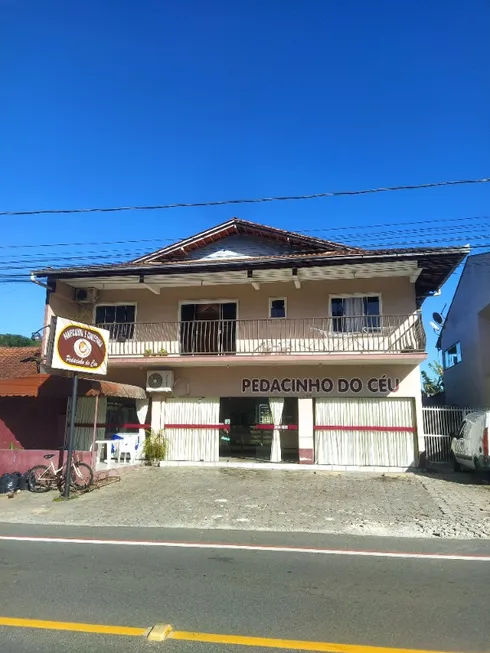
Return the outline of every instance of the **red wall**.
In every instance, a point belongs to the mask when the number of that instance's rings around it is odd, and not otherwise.
[[[12,444],[15,448],[32,449],[51,449],[63,446],[67,403],[66,398],[62,399],[13,397],[0,397],[0,449],[8,449]]]
[[[16,472],[24,473],[35,465],[45,465],[50,464],[48,460],[44,459],[44,454],[54,453],[53,463],[57,469],[62,463],[59,450],[32,450],[0,450],[0,474]],[[83,451],[74,453],[75,459],[82,460],[88,464],[93,465],[93,452]]]

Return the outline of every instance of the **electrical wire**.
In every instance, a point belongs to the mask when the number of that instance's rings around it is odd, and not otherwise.
[[[214,206],[260,203],[280,201],[293,201],[325,198],[330,197],[355,196],[388,192],[414,190],[473,184],[482,184],[490,182],[490,178],[466,180],[451,180],[422,184],[404,185],[357,190],[335,191],[293,196],[282,196],[225,200],[191,203],[177,203],[158,205],[103,207],[72,209],[43,209],[24,211],[0,211],[0,216],[21,216],[44,215],[48,214],[57,215],[88,213],[102,213],[128,211],[139,211],[162,210],[177,208],[198,208]]]
[[[99,250],[79,252],[65,256],[59,254],[19,256],[13,259],[0,259],[0,269],[25,269],[35,267],[51,267],[55,268],[66,267],[67,263],[78,262],[78,268],[82,261],[92,262],[94,257],[105,258],[111,257],[112,263],[121,263],[128,262],[137,256],[147,253],[147,250],[116,250]],[[362,243],[363,248],[368,250],[400,248],[408,247],[415,248],[441,246],[440,229],[434,235],[431,230],[420,230],[416,239],[412,238],[410,231],[398,233],[398,238],[409,238],[409,240],[393,240],[393,234],[388,234],[377,233],[377,241],[368,240]],[[478,241],[490,239],[490,231],[483,232],[479,231],[474,235],[465,230],[465,235],[445,242],[444,247],[461,247],[468,244],[474,247],[480,243]],[[263,249],[247,249],[248,255],[264,256]]]
[[[490,216],[486,215],[479,216],[468,216],[453,218],[435,218],[418,221],[380,223],[361,225],[345,225],[340,227],[336,227],[309,229],[302,229],[296,233],[303,235],[315,233],[326,233],[364,229],[376,229],[388,227],[399,227],[417,225],[441,223],[464,222],[486,220],[490,220]],[[158,237],[147,239],[133,239],[123,240],[101,241],[67,242],[32,244],[34,243],[20,244],[0,245],[0,250],[9,249],[27,249],[59,247],[71,247],[101,245],[108,245],[154,243],[155,244],[165,242],[175,243],[187,238],[189,236],[183,236],[174,238],[162,237]]]
[[[379,231],[373,234],[353,233],[343,237],[343,244],[350,245],[355,240],[355,245],[360,245],[364,248],[370,248],[393,247],[405,245],[411,246],[430,243],[441,243],[441,230],[439,226],[420,229],[388,230],[383,232]],[[50,252],[35,254],[20,253],[15,259],[8,259],[0,254],[0,263],[10,263],[58,260],[79,260],[86,258],[109,256],[123,256],[129,259],[148,253],[148,249],[106,249],[79,251],[66,255],[54,252]],[[444,228],[444,235],[459,235],[462,245],[471,241],[490,237],[489,231],[490,223],[467,226],[469,225],[453,225]],[[249,252],[263,253],[262,249],[253,249]],[[477,235],[472,235],[474,230]],[[451,238],[453,244],[455,239]],[[10,252],[10,257],[14,256]],[[74,247],[78,244],[74,243]]]
[[[0,274],[0,284],[5,282],[10,283],[16,281],[23,282],[21,281],[30,282],[30,272],[24,267],[15,268],[5,268]],[[99,268],[104,269],[104,264],[99,266],[94,266],[80,267],[79,270],[82,275],[86,270],[95,271]],[[478,245],[475,245],[471,250],[490,249],[490,242]],[[124,285],[126,282],[124,278],[118,279],[111,279],[111,285]],[[490,261],[485,261],[474,263],[474,265],[484,265],[489,268],[490,264]],[[64,268],[54,268],[53,266],[52,271],[54,274]],[[455,274],[459,271],[456,269],[452,274]],[[139,273],[135,271],[134,276],[138,275]],[[191,268],[188,272],[192,273]]]

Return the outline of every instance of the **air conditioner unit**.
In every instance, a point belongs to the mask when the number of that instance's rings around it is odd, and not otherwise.
[[[93,288],[75,288],[74,298],[77,303],[95,303],[97,299],[97,289]]]
[[[147,377],[146,390],[149,392],[172,392],[174,383],[174,373],[170,370],[158,370],[156,371],[147,371]]]

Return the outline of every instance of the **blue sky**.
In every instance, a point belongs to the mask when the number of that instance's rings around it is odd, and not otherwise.
[[[1,0],[0,5],[0,55],[2,63],[1,210],[195,202],[227,198],[294,194],[490,176],[489,114],[490,86],[488,79],[490,8],[486,0],[404,2],[244,0],[227,1],[103,0]],[[69,217],[52,216],[3,219],[0,245],[151,238],[161,242],[187,235],[235,215],[292,230],[319,229],[340,240],[337,227],[490,215],[490,184],[359,197],[257,205]],[[33,285],[0,285],[0,330],[27,334],[43,325],[44,292]],[[453,276],[441,296],[427,301],[426,312],[439,309],[449,300],[457,278]],[[2,263],[24,255],[35,256],[37,250],[0,250]],[[440,244],[464,241],[467,233],[449,234],[440,222]],[[81,251],[67,247],[48,251],[54,259]]]

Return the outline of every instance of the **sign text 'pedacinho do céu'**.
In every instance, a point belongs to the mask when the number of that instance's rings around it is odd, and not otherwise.
[[[266,395],[271,394],[308,394],[351,393],[358,394],[366,391],[372,394],[386,394],[399,391],[400,378],[395,378],[384,376],[377,376],[364,380],[357,377],[332,379],[328,377],[318,378],[284,378],[280,379],[250,378],[243,378],[241,384],[243,393],[262,394]]]

